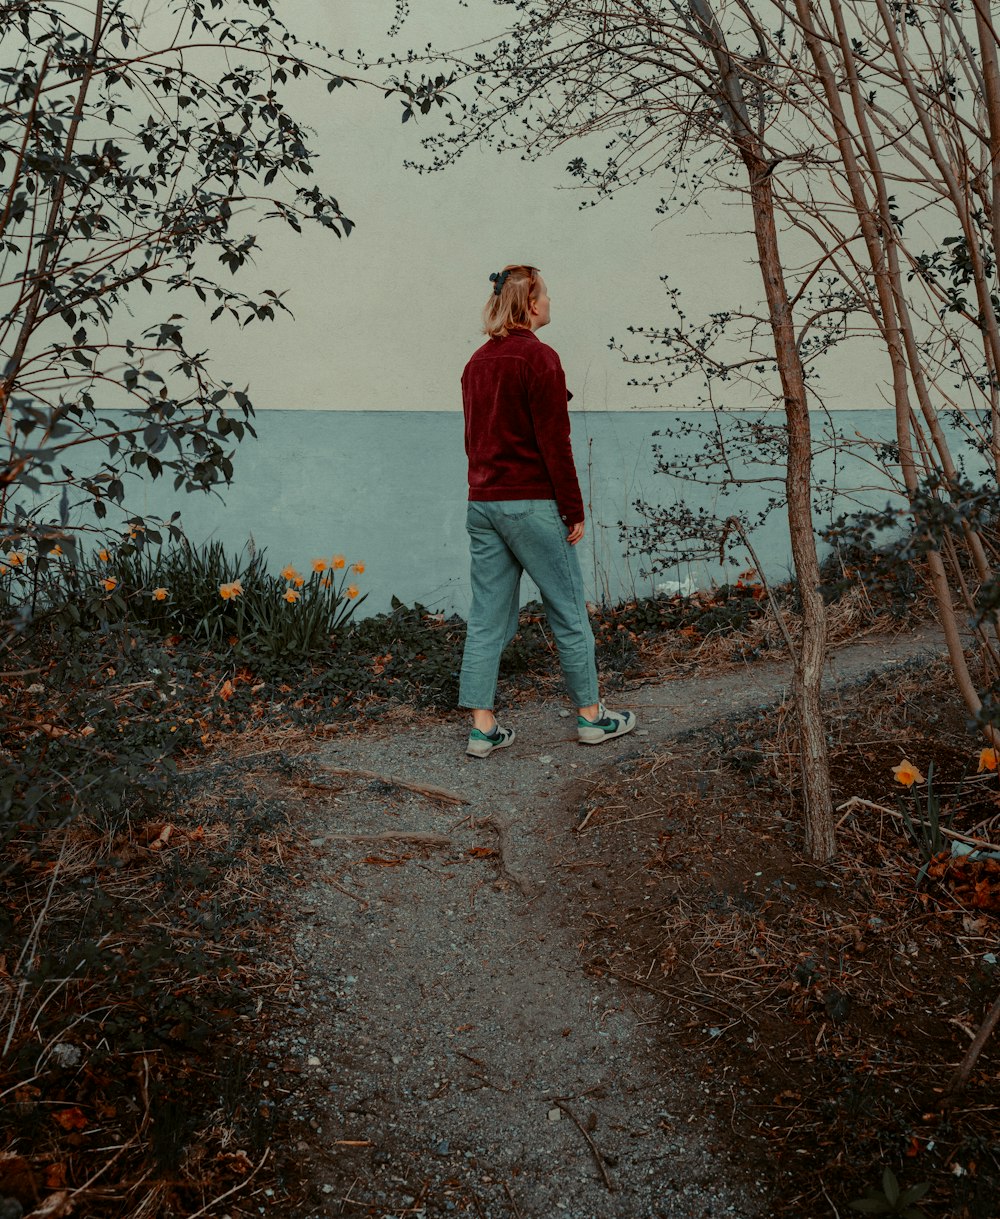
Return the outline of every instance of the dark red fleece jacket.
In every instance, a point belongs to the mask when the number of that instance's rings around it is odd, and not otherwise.
[[[469,461],[469,500],[476,501],[531,499],[555,499],[561,517],[568,526],[584,520],[583,504],[571,449],[566,382],[558,354],[529,330],[514,330],[505,338],[491,338],[474,353],[461,376],[465,419],[465,446]]]

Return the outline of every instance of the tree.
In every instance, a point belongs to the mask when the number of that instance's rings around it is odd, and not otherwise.
[[[1000,76],[997,59],[997,32],[989,1],[893,5],[877,0],[868,13],[832,0],[826,13],[802,0],[795,0],[794,18],[813,69],[809,83],[828,106],[848,209],[824,218],[822,240],[833,256],[844,251],[843,276],[856,284],[865,309],[878,328],[890,366],[899,463],[912,530],[912,551],[925,556],[957,686],[968,708],[993,743],[997,744],[999,658],[997,609],[1000,597],[992,556],[998,511],[996,477],[1000,467],[1000,346],[997,226],[1000,222]],[[973,627],[981,661],[977,674],[966,653],[956,603]],[[990,468],[979,487],[970,480],[969,457],[988,456]],[[942,421],[948,415],[966,451],[954,454]],[[920,247],[926,233],[942,235],[929,249]],[[908,236],[912,221],[920,218],[915,238]]]
[[[0,551],[24,556],[23,568],[44,566],[54,546],[74,549],[74,527],[86,529],[123,501],[128,472],[173,478],[175,490],[211,490],[232,477],[231,447],[251,430],[252,403],[245,388],[213,375],[204,343],[204,322],[220,320],[241,326],[270,320],[286,306],[278,290],[239,291],[234,279],[259,249],[264,220],[301,232],[310,225],[340,238],[353,227],[335,198],[314,181],[315,153],[289,106],[289,93],[310,76],[332,91],[348,82],[322,47],[303,43],[281,22],[272,0],[171,0],[162,12],[116,0],[73,5],[8,0],[0,6],[4,59],[0,72],[0,167],[7,185],[0,217],[0,354],[0,417],[5,451],[0,458]]]
[[[115,647],[166,683],[163,668],[131,638],[130,608],[110,580],[99,582],[81,544],[100,529],[118,540],[117,556],[143,570],[137,550],[164,540],[157,522],[127,515],[128,477],[171,478],[175,491],[215,492],[232,478],[232,446],[253,432],[250,390],[213,372],[205,342],[210,323],[248,326],[272,320],[287,307],[280,290],[240,288],[268,226],[345,237],[353,227],[334,196],[316,181],[316,151],[293,106],[309,83],[328,91],[365,82],[385,92],[382,81],[349,79],[323,46],[301,40],[281,22],[277,0],[170,0],[159,6],[102,0],[67,5],[36,0],[0,0],[0,169],[6,188],[0,207],[0,669],[7,691],[21,678],[45,677],[46,715],[3,699],[4,744],[19,752],[0,777],[0,838],[21,824],[62,825],[98,790],[108,799],[145,780],[163,782],[160,749],[124,754],[90,746],[73,691],[102,688]],[[398,89],[405,112],[429,109],[440,91],[432,81]],[[53,761],[38,724],[52,729],[65,755]],[[180,536],[179,512],[166,523],[171,538]],[[75,636],[82,618],[92,632]]]

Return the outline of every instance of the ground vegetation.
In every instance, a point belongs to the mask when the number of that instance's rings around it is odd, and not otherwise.
[[[308,798],[316,744],[345,733],[377,733],[409,722],[423,710],[451,716],[464,629],[462,621],[398,603],[390,613],[341,623],[325,651],[277,646],[255,630],[243,636],[209,628],[201,611],[162,617],[159,601],[94,620],[84,598],[72,648],[38,615],[28,673],[9,680],[3,693],[5,775],[22,777],[6,795],[2,956],[4,1064],[0,1087],[5,1097],[0,1193],[30,1214],[192,1215],[222,1206],[233,1215],[265,1190],[287,1200],[306,1184],[290,1143],[282,1097],[296,1092],[294,1072],[276,1086],[268,1056],[268,1031],[294,1019],[295,969],[282,948],[282,910],[311,867],[287,794]],[[764,589],[749,572],[738,584],[693,598],[659,598],[594,613],[602,680],[609,693],[681,673],[742,668],[786,648]],[[504,667],[504,697],[516,704],[556,693],[555,654],[539,606],[528,606]],[[76,816],[58,785],[43,797],[46,775],[89,773],[93,755],[118,758],[117,779],[90,786]],[[843,638],[891,622],[858,584],[830,606]],[[217,569],[244,590],[227,598],[212,590],[223,614],[251,590],[247,557],[216,555]],[[65,651],[99,651],[104,661],[100,676],[66,669]],[[287,592],[305,590],[307,578],[288,568],[281,580]],[[178,578],[179,557],[168,554],[156,579]],[[335,556],[311,580],[352,571]],[[112,571],[124,584],[135,569],[131,552]],[[778,593],[794,621],[795,590]],[[275,597],[289,616],[303,604]]]

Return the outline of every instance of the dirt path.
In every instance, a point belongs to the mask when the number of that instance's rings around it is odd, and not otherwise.
[[[580,953],[578,892],[593,839],[573,832],[585,814],[587,784],[616,767],[622,776],[620,817],[628,817],[628,770],[638,758],[667,754],[672,738],[783,698],[791,675],[788,665],[769,661],[738,671],[645,684],[626,699],[641,715],[638,732],[592,750],[576,745],[574,720],[555,702],[527,704],[507,718],[519,732],[516,745],[484,761],[464,758],[464,723],[457,717],[345,737],[321,749],[313,779],[332,788],[302,806],[299,815],[318,858],[295,922],[295,950],[304,980],[295,999],[298,1025],[277,1035],[273,1057],[301,1068],[307,1081],[293,1102],[300,1172],[314,1181],[310,1215],[434,1216],[465,1213],[485,1219],[678,1219],[699,1216],[767,1216],[765,1184],[741,1178],[725,1154],[728,1133],[707,1116],[710,1085],[663,1055],[656,998],[585,973]],[[885,666],[941,654],[940,638],[930,629],[868,640],[838,649],[829,666],[831,688]],[[453,792],[461,804],[372,778],[370,773]]]

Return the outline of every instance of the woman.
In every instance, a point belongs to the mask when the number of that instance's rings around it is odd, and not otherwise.
[[[500,656],[517,631],[521,572],[525,569],[537,585],[558,649],[565,684],[578,710],[578,741],[595,745],[633,730],[637,719],[632,711],[608,711],[599,700],[593,641],[575,546],[585,534],[583,505],[571,449],[565,377],[557,354],[536,337],[536,331],[550,322],[550,300],[538,268],[512,264],[489,276],[494,288],[482,314],[488,341],[472,356],[462,376],[466,452],[469,460],[468,532],[470,536],[472,600],[460,682],[459,705],[472,710],[473,725],[466,753],[481,758],[512,743],[515,731],[498,725],[493,710]]]

